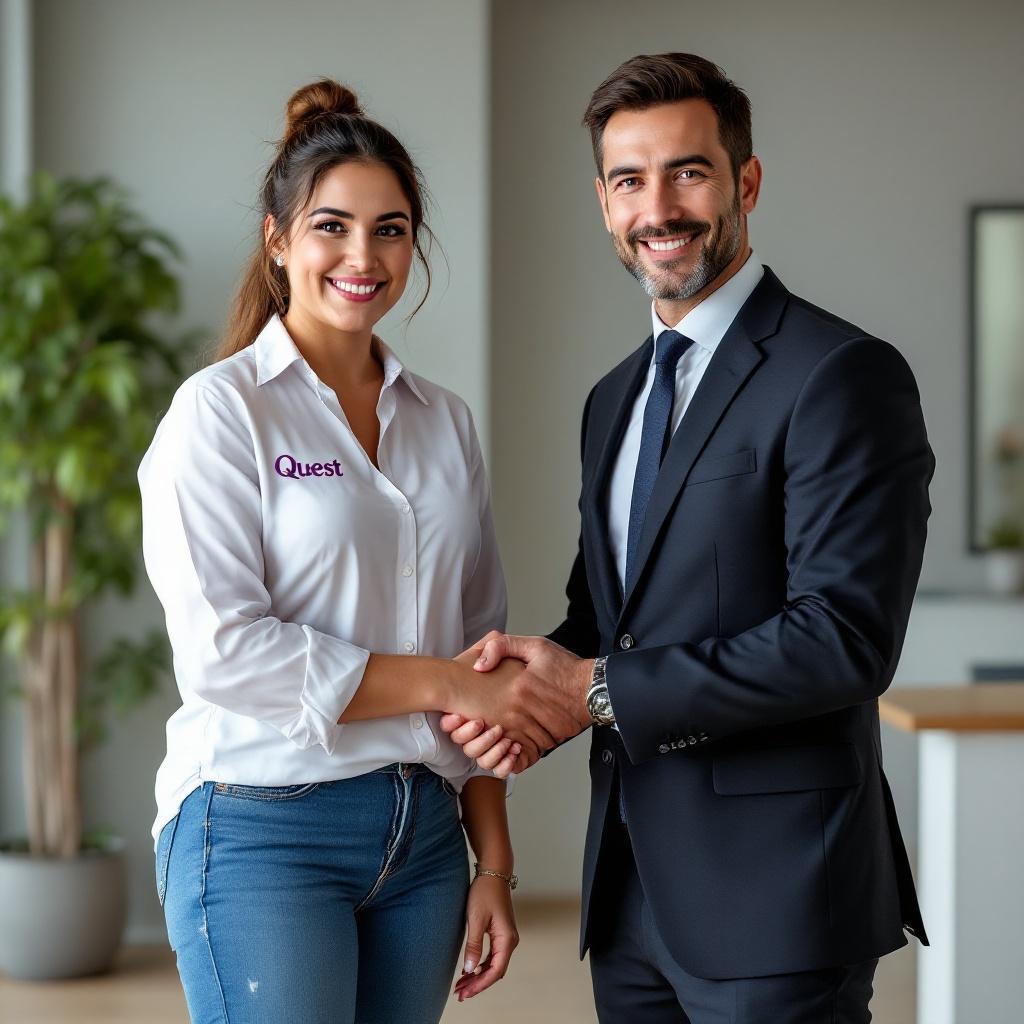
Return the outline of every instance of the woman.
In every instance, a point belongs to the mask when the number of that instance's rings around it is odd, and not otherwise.
[[[473,676],[472,656],[451,660],[489,630],[505,626],[505,586],[492,526],[486,477],[470,413],[461,399],[405,369],[372,328],[403,294],[414,255],[424,263],[423,192],[419,174],[397,138],[363,114],[349,89],[326,79],[296,91],[287,105],[287,130],[262,187],[263,237],[245,272],[219,360],[182,384],[140,468],[146,568],[166,613],[182,707],[167,722],[168,750],[157,776],[156,863],[158,891],[193,1021],[434,1023],[441,1015],[468,919],[465,971],[455,987],[461,1001],[502,978],[517,938],[510,894],[515,879],[501,781],[476,767],[438,727],[450,683]],[[483,766],[507,776],[521,747],[503,738]],[[479,865],[468,893],[465,844],[457,804]],[[490,956],[479,963],[485,932]]]

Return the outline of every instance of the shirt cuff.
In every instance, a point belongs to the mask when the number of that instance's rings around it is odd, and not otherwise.
[[[302,712],[288,735],[289,739],[304,750],[319,744],[329,755],[333,755],[340,739],[343,728],[338,721],[361,683],[369,658],[369,651],[302,625],[307,641],[306,675],[300,699]]]

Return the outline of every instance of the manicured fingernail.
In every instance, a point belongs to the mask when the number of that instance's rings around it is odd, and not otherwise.
[[[485,666],[487,661],[486,656],[481,655],[477,660],[473,668],[481,668]]]
[[[475,968],[476,964],[475,960],[471,958],[466,958],[464,966],[464,972],[468,974],[472,972]]]
[[[512,753],[518,755],[522,749],[521,744],[515,743],[512,747]]]

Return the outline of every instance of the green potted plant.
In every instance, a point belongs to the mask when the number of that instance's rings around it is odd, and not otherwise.
[[[1024,586],[1024,524],[1013,519],[1007,518],[994,523],[988,530],[986,560],[986,567],[989,587],[993,592],[1003,594],[1014,594],[1020,592]]]
[[[27,199],[21,204],[0,196],[0,530],[11,549],[10,522],[18,520],[27,536],[27,579],[13,579],[9,558],[0,578],[0,686],[24,703],[24,790],[28,839],[0,842],[0,970],[19,978],[57,978],[93,973],[109,968],[123,931],[125,898],[121,842],[84,833],[79,785],[80,754],[103,738],[108,711],[128,709],[153,691],[168,660],[163,632],[120,638],[85,661],[80,644],[79,613],[84,605],[107,593],[131,594],[137,573],[142,523],[135,471],[180,374],[183,339],[166,340],[166,319],[178,308],[179,288],[169,263],[180,258],[175,244],[133,211],[123,190],[107,179],[62,181],[42,172],[33,178]]]

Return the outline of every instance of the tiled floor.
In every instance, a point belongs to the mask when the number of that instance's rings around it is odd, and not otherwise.
[[[594,1019],[587,965],[576,958],[577,907],[569,903],[523,903],[518,910],[522,942],[504,982],[465,1004],[451,1003],[442,1024],[590,1024]],[[0,1024],[187,1024],[187,1014],[170,949],[154,947],[128,947],[121,952],[116,972],[107,976],[57,984],[17,984],[0,976]],[[914,1024],[914,951],[910,946],[883,960],[876,977],[876,995],[873,1006],[875,1024]]]

